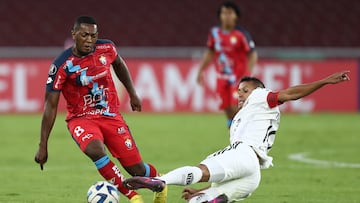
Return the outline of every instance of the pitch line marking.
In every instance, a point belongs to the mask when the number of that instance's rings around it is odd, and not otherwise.
[[[300,153],[297,153],[291,154],[287,157],[291,160],[297,161],[310,164],[328,167],[347,168],[360,168],[360,163],[349,163],[333,161],[328,161],[324,160],[314,159],[308,157],[310,153],[304,152]]]

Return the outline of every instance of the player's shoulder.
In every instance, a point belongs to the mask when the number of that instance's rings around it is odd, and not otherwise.
[[[97,47],[98,49],[98,47],[102,48],[101,47],[105,48],[111,46],[115,46],[114,42],[108,39],[98,39],[95,44]]]
[[[211,27],[209,31],[213,36],[214,34],[219,32],[221,30],[219,26],[216,25],[216,26]]]
[[[245,27],[241,26],[236,26],[235,30],[238,32],[239,32],[245,35],[250,35],[250,33]]]
[[[210,31],[216,30],[220,30],[220,26],[216,25],[214,27],[213,25],[210,29]]]
[[[96,50],[102,52],[106,52],[111,51],[117,53],[116,48],[116,47],[113,41],[106,39],[98,39],[95,44],[96,48]]]
[[[262,98],[266,98],[270,91],[271,93],[271,90],[270,89],[258,87],[259,88],[254,89],[250,95],[250,97],[254,100],[258,100]]]
[[[59,67],[66,62],[69,58],[70,57],[72,56],[72,48],[69,48],[65,50],[56,58],[55,59],[52,64],[53,65],[57,67]]]
[[[248,30],[245,28],[241,26],[237,26],[235,29],[235,32],[239,35],[246,39],[251,49],[255,49],[255,43],[250,34]]]

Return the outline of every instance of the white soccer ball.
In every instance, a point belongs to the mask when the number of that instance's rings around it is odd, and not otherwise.
[[[116,186],[115,186],[108,182],[104,181],[98,181],[90,187],[87,193],[87,202],[90,203],[118,203],[119,201],[119,192]]]

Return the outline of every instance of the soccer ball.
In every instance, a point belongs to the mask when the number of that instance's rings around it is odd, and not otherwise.
[[[90,203],[118,203],[119,201],[119,192],[117,188],[113,185],[108,182],[104,181],[98,181],[90,187],[87,193],[87,202]]]

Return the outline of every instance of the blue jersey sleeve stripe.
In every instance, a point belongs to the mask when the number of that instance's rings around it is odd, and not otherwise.
[[[72,55],[72,50],[73,49],[69,48],[67,49],[60,54],[53,62],[54,66],[55,64],[57,68],[60,68],[61,65],[65,63],[68,58]]]
[[[114,45],[114,44],[111,40],[105,39],[98,39],[96,43],[97,44],[110,44]]]
[[[253,50],[255,49],[255,44],[249,32],[244,28],[240,26],[239,25],[236,29],[244,34],[245,37],[252,51]],[[250,43],[254,44],[252,45],[254,46],[250,46]]]

